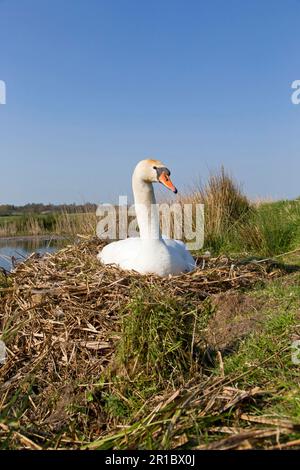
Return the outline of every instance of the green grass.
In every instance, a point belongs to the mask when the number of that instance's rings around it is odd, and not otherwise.
[[[92,382],[84,385],[74,376],[74,395],[65,410],[71,417],[69,427],[62,427],[52,438],[40,443],[42,447],[55,447],[56,441],[71,429],[78,446],[81,441],[93,448],[146,448],[150,449],[169,448],[179,439],[184,438],[181,446],[189,448],[225,438],[221,429],[228,426],[240,431],[252,429],[241,417],[244,412],[254,417],[285,419],[300,425],[300,365],[293,364],[291,357],[293,340],[300,337],[300,273],[296,272],[245,291],[244,294],[258,300],[258,319],[250,333],[238,339],[235,349],[220,358],[215,350],[210,364],[205,361],[206,346],[204,338],[211,317],[214,313],[213,299],[200,300],[194,292],[163,291],[161,287],[140,281],[128,285],[130,302],[119,299],[114,313],[120,320],[119,342],[112,363]],[[204,249],[209,249],[215,254],[227,254],[239,258],[247,256],[261,258],[276,256],[300,248],[300,201],[280,201],[252,206],[237,187],[223,174],[214,179],[204,192],[192,195],[196,203],[207,197],[207,235]],[[12,429],[10,437],[0,443],[1,448],[19,447],[12,437],[29,400],[34,396],[35,376],[33,371],[25,380],[0,415],[0,422]],[[94,224],[94,215],[89,219],[86,214],[61,214],[54,222],[57,233],[89,233]],[[249,392],[257,388],[261,394],[234,404],[224,411],[218,402],[219,396],[228,391],[226,387]],[[92,415],[107,425],[107,435],[91,443],[89,430],[83,423]],[[30,227],[24,218],[0,218],[0,226],[19,227],[19,234]],[[42,230],[54,230],[50,218],[37,216],[30,223],[33,230],[37,225]],[[278,259],[294,264],[300,263],[297,252]],[[296,427],[289,433],[280,438],[284,440],[300,438],[300,430]],[[211,388],[215,381],[220,384],[220,390],[216,388],[205,398],[206,382]],[[10,281],[0,274],[0,289],[8,287]],[[262,443],[258,442],[256,447],[274,446],[274,440],[267,440]],[[199,393],[189,401],[191,387],[199,386]],[[30,435],[30,429],[22,428],[24,435]],[[68,259],[61,269],[69,270]],[[5,332],[4,339],[9,338],[10,329]],[[73,447],[72,438],[67,444]],[[99,306],[95,304],[94,308],[97,313]],[[60,400],[58,394],[52,400]],[[15,322],[13,317],[9,326]]]
[[[94,235],[96,224],[96,214],[92,213],[83,213],[79,212],[75,213],[59,212],[61,213],[37,214],[29,214],[6,216],[0,216],[0,236],[4,237],[25,236],[46,235],[50,234],[61,235],[66,235],[70,237],[74,237],[79,233],[86,235]]]
[[[203,364],[203,335],[214,312],[211,298],[196,305],[190,294],[180,295],[165,292],[154,284],[145,287],[140,283],[131,285],[131,300],[120,310],[121,322],[120,338],[113,363],[105,370],[97,380],[82,386],[79,378],[74,377],[74,395],[62,411],[73,417],[67,427],[63,427],[42,442],[38,441],[42,448],[53,448],[68,430],[68,445],[73,447],[70,428],[78,446],[102,449],[114,448],[118,449],[139,448],[153,449],[170,448],[179,440],[183,439],[183,448],[209,444],[224,438],[224,434],[217,430],[226,427],[248,431],[253,428],[240,417],[246,413],[255,418],[286,419],[296,425],[300,424],[300,403],[299,398],[300,366],[291,362],[291,345],[300,323],[300,273],[292,273],[243,293],[259,301],[259,322],[250,334],[239,341],[236,349],[223,357],[224,378],[218,360],[212,365]],[[0,422],[12,431],[0,443],[1,448],[20,448],[15,432],[36,440],[34,422],[26,427],[20,425],[21,418],[31,401],[35,401],[35,376],[32,370],[1,411]],[[252,399],[244,400],[223,411],[216,397],[225,393],[226,386],[248,392],[257,387],[262,393]],[[109,432],[98,440],[90,442],[89,431],[83,424],[92,415],[96,415],[101,423],[106,422]],[[295,429],[281,437],[281,442],[300,438],[300,433]],[[207,394],[206,387],[214,385],[214,380],[219,381],[223,390],[216,388]],[[268,440],[255,445],[264,447],[275,443]],[[58,391],[57,396],[53,395],[51,409],[60,398]],[[199,387],[198,395],[191,397],[195,388]]]
[[[123,424],[131,422],[133,416],[141,410],[147,401],[169,389],[180,386],[186,382],[199,368],[198,359],[193,348],[195,339],[206,326],[210,311],[204,306],[197,308],[189,302],[186,297],[168,296],[156,286],[141,287],[132,285],[132,299],[121,313],[121,334],[114,361],[114,365],[96,386],[92,396],[98,397],[101,393],[101,403],[105,410],[108,420],[120,420]],[[109,388],[103,384],[109,382]]]
[[[212,438],[208,430],[213,426],[233,426],[246,430],[246,424],[230,409],[220,415],[206,415],[200,418],[201,402],[182,418],[178,405],[167,409],[165,413],[156,417],[158,425],[149,426],[146,416],[151,410],[146,404],[157,395],[164,393],[164,388],[175,388],[187,381],[191,380],[197,369],[197,357],[186,360],[191,342],[191,325],[195,318],[187,305],[174,304],[174,299],[166,298],[159,308],[158,292],[145,292],[137,291],[132,301],[128,306],[128,313],[124,313],[121,344],[118,359],[123,365],[127,372],[114,380],[113,393],[104,392],[105,407],[108,420],[114,420],[129,427],[127,438],[122,432],[94,443],[96,448],[126,448],[126,442],[141,448],[167,448],[178,436],[175,430],[169,437],[172,441],[162,441],[161,426],[167,426],[168,420],[178,420],[178,435],[185,434],[189,442],[209,443],[216,439],[216,435]],[[232,385],[242,390],[249,390],[259,387],[262,396],[243,405],[243,412],[254,416],[289,420],[296,425],[300,423],[300,400],[299,396],[300,366],[291,362],[291,347],[293,335],[300,323],[300,274],[296,273],[250,291],[246,294],[259,299],[262,304],[260,315],[260,327],[239,343],[238,349],[224,358],[224,381],[232,381]],[[198,338],[212,313],[209,300],[199,316],[196,332]],[[217,364],[206,371],[207,376],[219,376],[220,368]],[[285,439],[300,439],[300,433],[293,431]],[[135,424],[134,416],[145,417],[144,423]],[[187,365],[195,361],[193,371]],[[156,440],[152,437],[157,429]],[[144,413],[139,412],[144,405]],[[225,436],[220,434],[219,439]]]
[[[55,230],[56,220],[57,214],[28,214],[24,215],[0,216],[0,232],[1,236],[18,236],[35,235],[54,232]]]
[[[180,303],[179,298],[166,296],[155,286],[133,289],[131,301],[123,314],[122,325],[122,335],[118,351],[118,360],[134,375],[141,371],[158,382],[172,381],[174,372],[177,378],[185,373],[191,366],[191,353],[190,349],[195,320],[198,328],[200,322],[194,307],[184,297]]]
[[[238,352],[224,360],[225,375],[229,375],[238,372],[242,374],[253,368],[253,372],[237,382],[240,387],[257,386],[270,391],[270,397],[263,403],[263,407],[254,408],[254,412],[295,420],[300,423],[300,398],[299,394],[300,376],[300,365],[292,363],[292,344],[295,333],[299,335],[300,317],[300,274],[290,276],[290,282],[279,280],[273,282],[265,288],[255,291],[251,294],[266,300],[266,306],[262,313],[264,321],[261,332],[253,334],[241,343]],[[268,363],[264,364],[265,358],[272,356]]]
[[[285,200],[255,204],[250,202],[243,192],[240,186],[222,167],[219,172],[212,174],[205,185],[200,185],[188,194],[180,199],[181,204],[187,203],[191,204],[204,203],[205,220],[204,237],[204,250],[209,250],[215,255],[227,253],[231,255],[242,256],[247,255],[269,257],[281,254],[300,246],[300,200]]]
[[[257,257],[270,257],[280,255],[300,247],[300,200],[293,201],[282,201],[261,204],[257,207],[251,207],[246,213],[234,220],[228,225],[218,234],[211,234],[210,238],[206,238],[204,249],[211,250],[214,255],[225,253],[237,256],[251,255]]]
[[[299,246],[300,242],[300,201],[281,201],[265,204],[261,204],[258,208],[254,208],[248,220],[240,225],[237,232],[237,239],[239,247],[252,253],[264,256],[272,256],[287,252]]]
[[[300,247],[300,200],[285,200],[267,203],[252,204],[243,193],[239,185],[222,168],[220,172],[211,175],[206,185],[196,188],[187,195],[177,199],[180,204],[188,203],[192,204],[203,203],[205,211],[205,244],[203,249],[211,251],[213,255],[226,254],[240,256],[270,257],[279,255]],[[82,234],[86,236],[95,234],[97,220],[95,213],[87,212],[70,213],[62,212],[47,214],[29,214],[18,216],[0,217],[0,236],[54,234],[72,236]]]

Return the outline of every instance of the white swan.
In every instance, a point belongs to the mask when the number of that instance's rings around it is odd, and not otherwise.
[[[161,276],[166,276],[170,274],[178,274],[191,271],[195,268],[195,261],[182,241],[167,239],[161,236],[159,222],[159,212],[156,203],[152,183],[159,182],[177,194],[177,190],[169,178],[170,172],[163,163],[157,160],[142,160],[137,165],[133,173],[132,182],[136,214],[140,232],[140,237],[129,238],[108,244],[103,249],[98,255],[98,259],[104,264],[114,264],[125,270],[134,270],[142,274],[155,274]]]

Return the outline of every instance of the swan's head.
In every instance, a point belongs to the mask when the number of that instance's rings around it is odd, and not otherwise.
[[[173,184],[170,178],[170,171],[161,161],[157,160],[150,159],[146,159],[139,162],[134,170],[134,174],[136,175],[144,181],[149,183],[153,183],[157,182],[161,183],[176,194],[177,190]]]

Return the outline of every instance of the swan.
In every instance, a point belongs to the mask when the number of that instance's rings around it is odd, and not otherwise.
[[[170,176],[170,172],[166,166],[160,161],[147,159],[139,162],[135,167],[132,178],[132,187],[134,196],[135,210],[139,229],[140,237],[134,237],[110,243],[104,247],[97,257],[104,265],[116,265],[125,270],[133,270],[143,274],[155,274],[159,276],[165,276],[189,272],[195,268],[195,261],[183,242],[179,240],[168,239],[162,236],[160,230],[158,205],[157,207],[152,183],[159,182],[176,194],[177,190],[171,181]]]

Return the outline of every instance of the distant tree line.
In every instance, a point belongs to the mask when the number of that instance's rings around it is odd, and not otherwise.
[[[95,212],[97,207],[96,204],[91,203],[79,204],[60,204],[58,205],[50,204],[34,203],[30,203],[22,206],[17,206],[8,204],[4,204],[0,205],[0,216],[22,215],[25,214],[48,214],[62,212],[72,213],[89,212]]]

